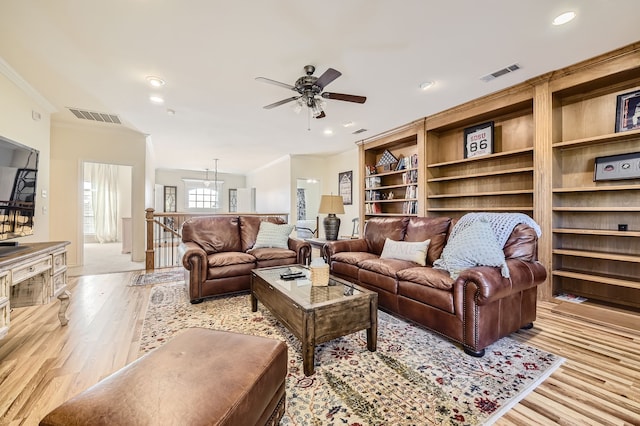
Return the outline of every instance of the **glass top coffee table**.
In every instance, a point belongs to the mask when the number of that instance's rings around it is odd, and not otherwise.
[[[301,341],[304,374],[308,376],[314,374],[314,353],[316,345],[361,330],[367,329],[367,349],[375,352],[377,343],[377,312],[378,294],[341,279],[330,276],[328,286],[320,287],[311,285],[308,268],[300,265],[292,265],[254,269],[251,278],[251,299],[252,311],[257,312],[258,300],[291,332]],[[281,274],[302,271],[307,277],[289,281],[281,279]]]

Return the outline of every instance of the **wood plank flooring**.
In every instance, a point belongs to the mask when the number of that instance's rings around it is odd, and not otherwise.
[[[134,273],[118,273],[70,278],[72,297],[68,313],[69,325],[61,328],[57,318],[58,301],[44,306],[14,309],[11,316],[11,327],[8,334],[0,343],[0,425],[36,425],[43,416],[61,403],[137,358],[140,333],[150,290],[148,286],[127,287]],[[498,425],[560,424],[565,425],[591,424],[596,425],[640,425],[640,332],[623,325],[608,324],[606,316],[600,313],[596,321],[590,321],[578,315],[555,312],[556,303],[539,303],[538,318],[533,329],[514,334],[519,340],[565,357],[567,361],[549,378],[498,421]]]

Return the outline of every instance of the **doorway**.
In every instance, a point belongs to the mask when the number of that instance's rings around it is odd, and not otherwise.
[[[83,167],[82,223],[83,243],[80,266],[71,268],[70,275],[91,275],[144,269],[144,262],[131,262],[132,166],[89,162],[84,162]]]

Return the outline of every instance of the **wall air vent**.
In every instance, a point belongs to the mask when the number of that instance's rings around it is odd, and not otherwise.
[[[367,129],[366,129],[360,128],[362,129],[357,130],[351,133],[354,134],[359,134],[367,131]]]
[[[518,70],[522,68],[517,63],[508,66],[499,70],[481,77],[480,78],[483,82],[488,82],[502,76],[507,74]]]
[[[96,112],[74,108],[67,108],[79,119],[88,120],[109,123],[118,124],[122,124],[118,116],[113,114],[109,114]]]

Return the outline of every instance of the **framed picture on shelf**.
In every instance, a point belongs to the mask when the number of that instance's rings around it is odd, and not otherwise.
[[[616,114],[615,133],[620,132],[638,129],[640,129],[640,90],[635,91],[623,94],[617,96],[616,109]]]
[[[339,193],[343,198],[343,205],[352,205],[352,185],[353,171],[347,171],[339,173]]]
[[[486,123],[464,129],[464,158],[472,158],[492,154],[494,147],[494,122],[492,121]]]
[[[594,181],[633,179],[640,179],[640,152],[626,154],[598,157],[595,158]]]

